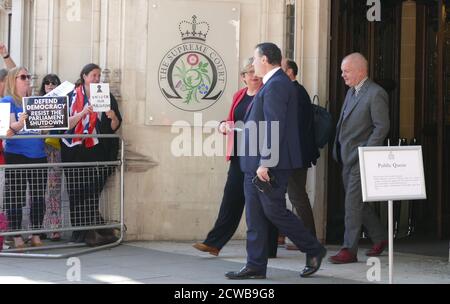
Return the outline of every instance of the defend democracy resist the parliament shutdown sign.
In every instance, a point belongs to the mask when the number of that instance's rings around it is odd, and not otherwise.
[[[31,97],[23,98],[23,109],[28,115],[25,125],[25,130],[69,130],[69,114],[68,99],[67,95],[62,97]]]

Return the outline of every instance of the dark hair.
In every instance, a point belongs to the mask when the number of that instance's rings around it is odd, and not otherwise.
[[[282,54],[281,51],[276,44],[268,42],[264,42],[266,43],[261,43],[259,44],[255,47],[260,55],[261,56],[266,56],[268,60],[268,63],[272,65],[281,65],[282,58]]]
[[[87,75],[94,70],[99,69],[97,70],[101,70],[101,69],[97,64],[91,63],[83,67],[83,68],[80,74],[80,78],[76,83],[76,87],[81,86],[79,85],[84,85],[84,80],[83,76],[86,75]]]
[[[294,76],[297,76],[298,74],[298,67],[295,61],[294,61],[290,59],[286,59],[286,65],[288,69],[292,69],[293,71]]]
[[[43,96],[46,94],[45,89],[45,83],[49,81],[55,83],[58,87],[61,83],[61,82],[59,78],[56,74],[48,74],[43,78],[39,92],[40,97],[41,96]]]
[[[8,73],[8,70],[4,69],[0,69],[0,81],[4,81],[5,80]]]

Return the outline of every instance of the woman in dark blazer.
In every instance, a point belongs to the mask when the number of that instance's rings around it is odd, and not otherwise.
[[[243,122],[247,111],[254,97],[262,86],[262,79],[256,76],[252,65],[253,61],[253,57],[246,60],[241,71],[241,79],[247,85],[235,93],[230,111],[226,120],[221,122],[219,126],[220,132],[228,137],[226,157],[230,164],[226,183],[218,217],[212,230],[208,233],[207,237],[204,241],[193,244],[193,247],[201,251],[217,256],[221,250],[234,234],[237,229],[240,222],[245,204],[244,190],[243,185],[244,179],[244,175],[240,167],[239,160],[237,142],[237,132],[234,127],[237,122]],[[278,233],[277,229],[273,226],[269,234],[269,257],[276,258],[277,248],[277,241]]]

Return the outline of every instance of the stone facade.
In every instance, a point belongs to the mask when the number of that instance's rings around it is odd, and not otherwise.
[[[14,22],[12,28],[11,53],[18,63],[27,65],[36,78],[35,87],[47,72],[57,73],[63,80],[76,81],[82,67],[89,62],[98,63],[104,70],[103,77],[111,84],[112,92],[119,97],[120,106],[124,121],[120,132],[126,141],[125,208],[125,221],[128,228],[127,238],[131,240],[182,240],[203,239],[216,219],[222,195],[227,172],[227,165],[223,157],[206,157],[174,158],[170,152],[170,144],[175,135],[170,132],[170,126],[146,126],[146,102],[147,90],[158,89],[148,86],[146,81],[148,49],[148,14],[153,5],[159,5],[162,0],[69,0],[42,0],[36,1],[12,0],[1,3],[12,3],[12,8],[8,7],[0,12],[0,23],[6,25],[7,12],[12,10]],[[299,80],[304,83],[311,96],[318,95],[321,103],[325,104],[328,94],[328,37],[330,0],[297,0],[297,13],[296,60],[299,64],[301,73]],[[225,0],[220,2],[237,3],[240,7],[239,62],[252,54],[254,46],[261,41],[272,41],[283,47],[284,43],[285,3],[278,0]],[[322,155],[317,168],[310,170],[308,187],[314,210],[319,237],[324,240],[326,217],[326,151],[321,151]],[[245,238],[245,225],[243,220],[235,237]],[[8,34],[1,26],[0,40],[6,40]],[[19,7],[24,13],[15,16],[15,6]],[[23,14],[29,14],[30,20]],[[163,0],[175,2],[179,0]],[[208,0],[212,3],[220,1]]]

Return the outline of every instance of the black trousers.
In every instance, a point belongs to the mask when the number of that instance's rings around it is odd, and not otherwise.
[[[105,223],[100,213],[99,206],[99,199],[108,177],[112,173],[112,169],[105,166],[95,166],[93,167],[70,167],[64,168],[64,172],[66,179],[67,190],[69,195],[71,224],[76,227],[83,226],[100,225]],[[88,162],[105,161],[104,151],[102,146],[99,144],[91,148],[86,148],[81,145],[70,148],[62,144],[61,154],[62,162]]]
[[[203,243],[210,246],[218,248],[219,250],[224,247],[226,243],[230,240],[236,231],[240,222],[243,212],[245,204],[244,187],[244,173],[240,170],[239,159],[236,157],[232,157],[224,190],[224,194],[222,200],[218,216],[214,226]],[[270,224],[268,237],[269,249],[269,256],[276,256],[278,244],[277,245],[278,231],[274,225]]]
[[[316,232],[314,218],[312,209],[306,189],[306,185],[308,168],[297,168],[299,169],[294,169],[292,174],[289,179],[287,189],[290,201],[296,210],[298,215],[302,220],[306,228],[316,237]]]
[[[38,169],[5,169],[4,207],[7,213],[9,222],[9,226],[12,231],[16,231],[21,229],[22,217],[22,210],[26,203],[26,198],[27,182],[29,183],[30,189],[30,195],[31,203],[30,218],[32,229],[41,229],[45,212],[45,195],[47,183],[47,168],[40,168]],[[29,158],[19,154],[9,153],[5,153],[5,161],[7,165],[24,164],[32,164],[47,163],[46,157],[42,158]]]

